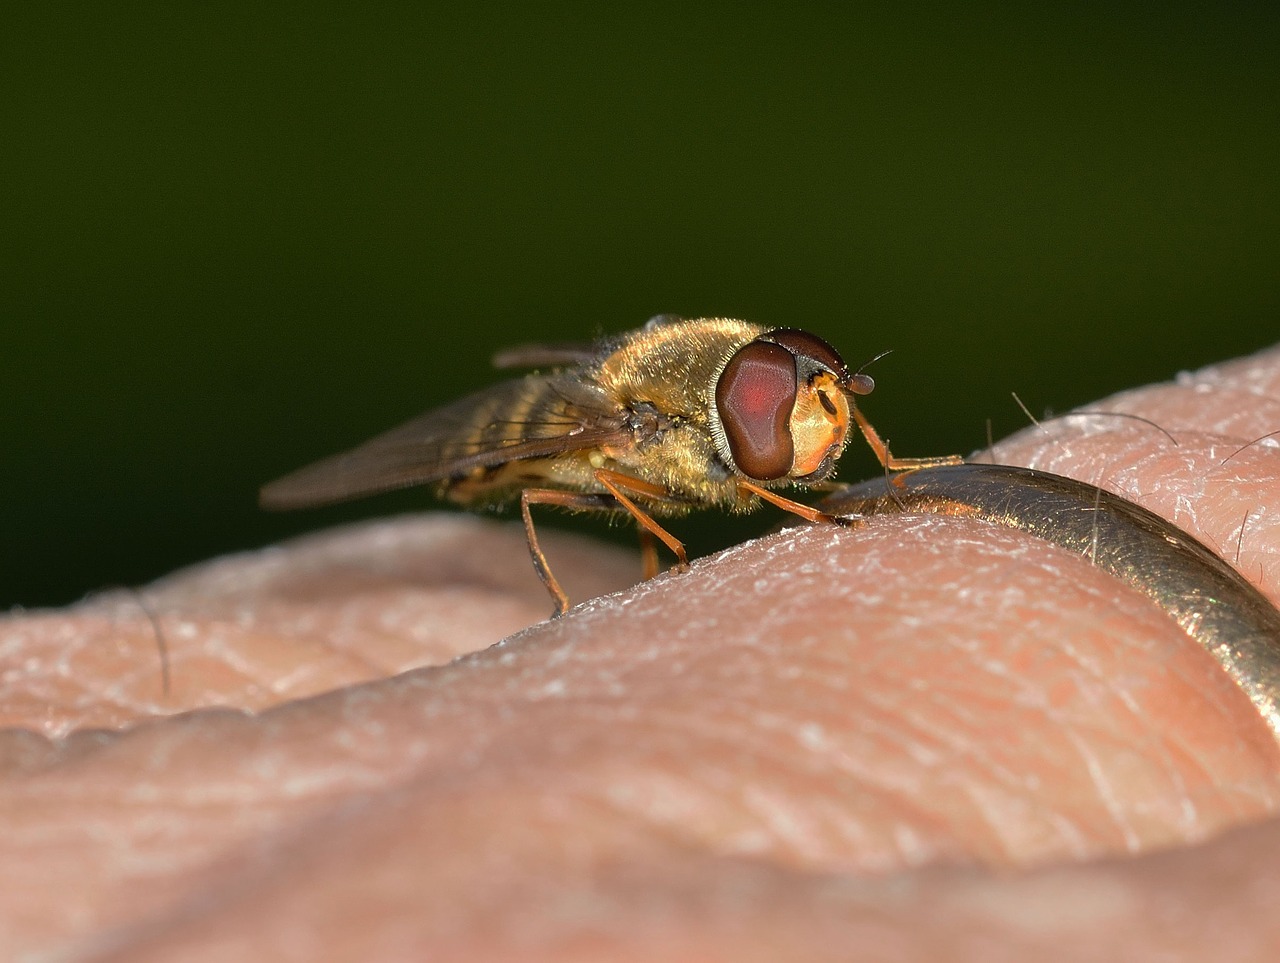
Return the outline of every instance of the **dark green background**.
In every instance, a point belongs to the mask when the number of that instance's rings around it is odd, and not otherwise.
[[[856,5],[760,6],[683,3],[432,9],[416,5],[292,6],[102,5],[99,13],[53,4],[7,10],[0,33],[2,230],[0,427],[4,447],[0,603],[61,603],[102,585],[144,581],[177,565],[347,518],[428,504],[414,493],[323,512],[272,517],[254,507],[258,484],[489,380],[487,357],[510,341],[572,338],[631,327],[658,311],[737,316],[820,331],[856,364],[889,347],[866,410],[904,456],[974,449],[990,416],[999,434],[1022,424],[1008,391],[1017,390],[1033,410],[1058,409],[1277,341],[1280,216],[1280,36],[1275,15],[1253,8],[1081,7],[1046,13],[957,5],[954,12],[878,12]],[[725,543],[744,531],[715,518],[692,529],[699,548]],[[845,459],[844,478],[875,472],[871,455],[856,449]]]

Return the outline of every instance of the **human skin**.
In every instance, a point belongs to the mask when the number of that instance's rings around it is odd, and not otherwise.
[[[1072,554],[1022,533],[959,517],[887,516],[851,530],[826,525],[771,535],[632,588],[636,559],[583,538],[543,536],[550,561],[575,600],[611,590],[552,622],[517,526],[436,513],[346,529],[174,575],[134,596],[115,592],[59,612],[14,614],[0,624],[0,866],[0,954],[102,960],[380,959],[665,960],[1272,959],[1280,938],[1280,744],[1218,664],[1146,598]],[[1280,426],[1280,348],[1086,407],[1144,415],[1176,438],[1125,417],[1063,418],[1005,441],[980,459],[1037,467],[1098,484],[1140,502],[1218,549],[1274,600],[1280,597],[1280,457],[1269,442],[1237,449]],[[172,688],[164,693],[157,644],[165,642]]]

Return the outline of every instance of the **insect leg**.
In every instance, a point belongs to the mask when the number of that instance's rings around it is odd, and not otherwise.
[[[892,455],[887,442],[883,441],[874,428],[859,409],[851,405],[851,413],[864,437],[880,462],[886,469],[894,471],[905,471],[923,468],[964,464],[964,458],[959,455],[917,458],[899,458]]]
[[[849,520],[840,516],[834,516],[799,502],[794,501],[744,479],[739,479],[737,483],[740,489],[755,495],[786,511],[790,512],[810,522],[820,523],[848,524]]]
[[[562,616],[569,609],[569,600],[551,571],[539,544],[529,508],[530,504],[546,504],[581,510],[602,509],[601,500],[604,496],[548,489],[526,489],[521,492],[520,503],[528,547],[535,570],[551,596],[555,605],[552,618]]]
[[[655,577],[659,571],[659,561],[656,540],[653,534],[641,526],[639,534],[642,568],[642,579],[647,580]]]
[[[643,530],[657,537],[677,556],[679,571],[688,569],[688,558],[683,544],[663,528],[631,499],[623,493],[623,489],[639,494],[669,499],[669,493],[660,486],[608,469],[595,469],[594,476],[624,508],[631,513]]]

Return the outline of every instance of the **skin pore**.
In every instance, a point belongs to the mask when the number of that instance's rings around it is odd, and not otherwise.
[[[546,623],[547,595],[530,573],[520,525],[435,513],[339,530],[177,574],[142,591],[169,645],[172,691],[162,693],[154,633],[137,600],[117,592],[59,612],[10,615],[0,627],[4,657],[0,860],[14,868],[0,884],[0,956],[43,953],[98,960],[380,959],[665,960],[846,959],[990,959],[993,945],[1015,958],[1255,959],[1280,941],[1280,747],[1252,706],[1215,662],[1150,602],[1081,559],[1022,533],[959,517],[881,517],[856,530],[819,526],[762,538],[636,587],[634,555],[547,530],[543,546],[573,599],[616,591]],[[980,459],[1031,466],[1095,483],[1142,503],[1218,549],[1274,600],[1280,598],[1280,459],[1270,443],[1241,447],[1280,426],[1280,349],[1087,406],[1143,415],[1177,438],[1125,418],[1065,418],[1020,433]]]

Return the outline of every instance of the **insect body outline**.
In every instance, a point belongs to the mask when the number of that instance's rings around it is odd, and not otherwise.
[[[529,345],[501,353],[494,359],[497,366],[547,368],[501,383],[427,413],[342,454],[322,460],[264,486],[260,503],[270,509],[314,507],[410,486],[432,484],[439,497],[473,509],[519,501],[534,566],[555,602],[555,615],[564,614],[569,604],[540,549],[529,508],[534,504],[632,515],[641,530],[646,578],[658,570],[653,538],[663,541],[684,567],[688,561],[682,544],[655,520],[715,506],[736,513],[754,510],[763,499],[811,521],[831,521],[830,516],[775,492],[784,485],[812,486],[829,480],[855,424],[887,470],[955,463],[958,459],[896,459],[856,406],[853,396],[869,394],[875,384],[866,374],[849,372],[837,351],[823,339],[800,329],[771,327],[728,318],[681,319],[661,315],[639,329],[589,344]]]

